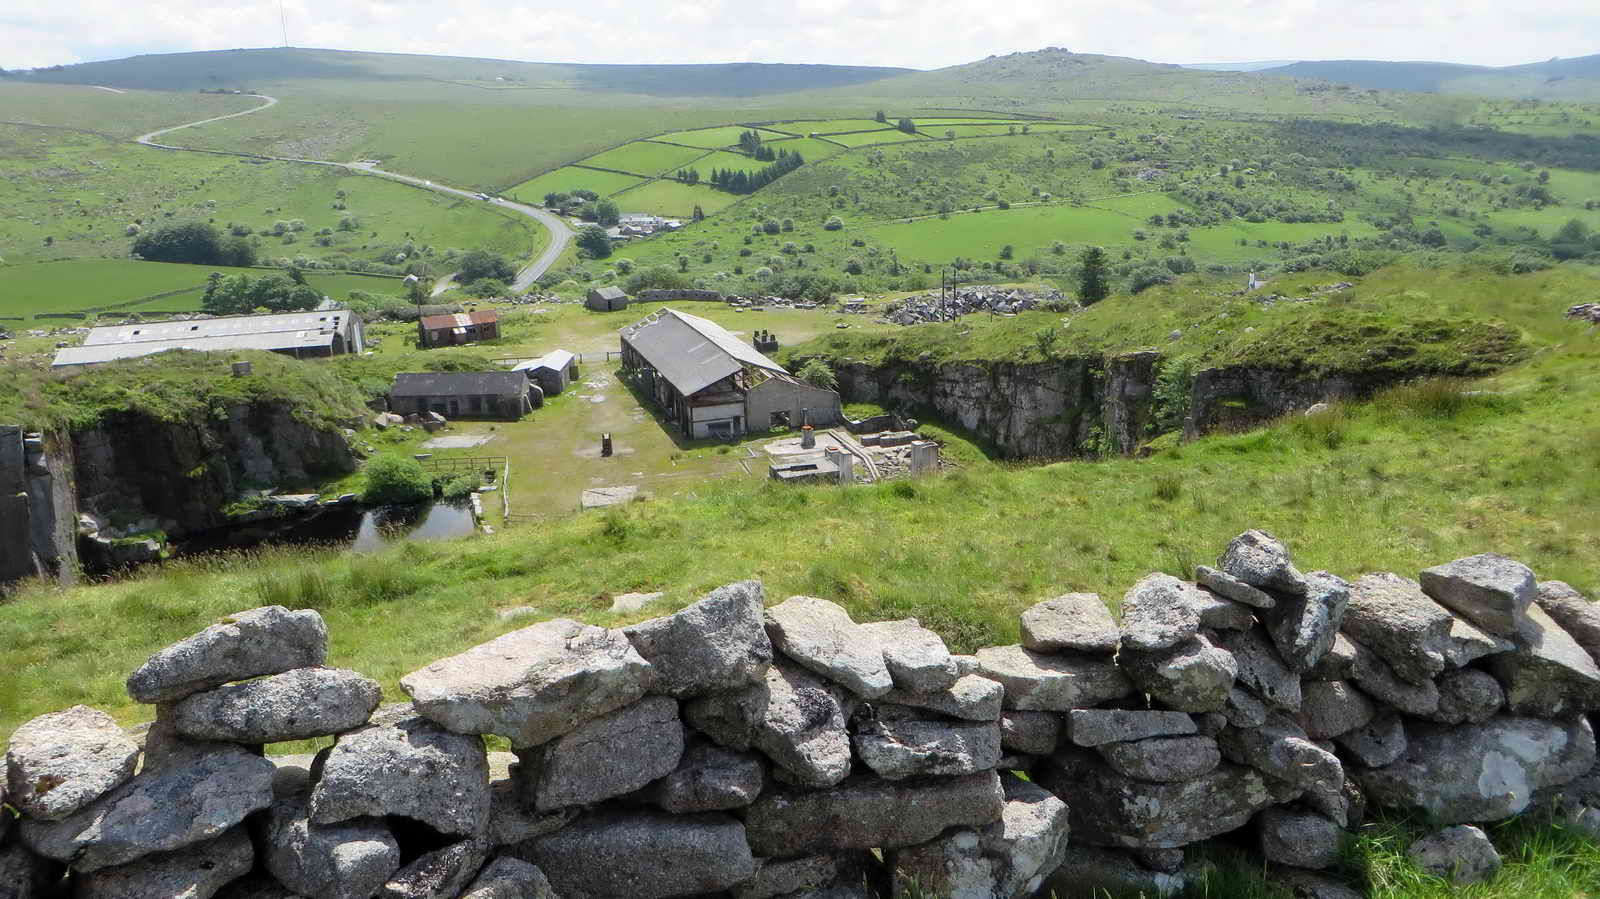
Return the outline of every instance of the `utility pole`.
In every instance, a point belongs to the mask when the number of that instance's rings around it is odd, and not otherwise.
[[[280,24],[282,33],[283,45],[286,49],[290,46],[287,36],[286,17],[283,0],[279,0],[280,10]]]

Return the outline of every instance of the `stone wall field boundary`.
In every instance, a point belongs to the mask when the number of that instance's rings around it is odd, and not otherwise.
[[[0,895],[256,899],[410,897],[836,899],[914,895],[979,899],[1086,896],[1105,888],[1172,896],[1201,875],[1191,846],[1237,831],[1256,847],[1270,876],[1315,897],[1363,896],[1363,887],[1326,874],[1370,807],[1402,810],[1445,827],[1411,849],[1421,866],[1462,883],[1494,876],[1501,859],[1480,825],[1538,809],[1600,839],[1600,777],[1592,718],[1600,706],[1600,606],[1508,558],[1487,553],[1428,568],[1415,579],[1379,572],[1349,582],[1325,571],[1301,572],[1271,534],[1246,531],[1189,581],[1157,572],[1131,586],[1116,620],[1096,594],[1065,594],[1021,613],[1022,643],[958,655],[914,620],[859,623],[829,600],[796,596],[769,606],[759,581],[728,584],[672,615],[613,630],[561,619],[532,624],[402,677],[409,702],[382,705],[379,684],[355,671],[326,667],[328,633],[318,612],[273,606],[240,612],[154,654],[126,680],[132,698],[156,706],[156,722],[136,737],[84,705],[35,718],[11,736],[4,793],[21,817],[0,814]],[[264,744],[336,735],[315,758],[262,757]],[[486,734],[511,752],[487,752]]]

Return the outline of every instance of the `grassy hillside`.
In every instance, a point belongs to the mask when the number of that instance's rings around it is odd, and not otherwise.
[[[1273,68],[1261,74],[1267,76],[1325,80],[1372,89],[1503,97],[1577,100],[1600,100],[1600,54],[1504,67],[1492,67],[1433,62],[1395,62],[1359,60],[1304,61]]]
[[[260,104],[260,100],[246,96],[124,90],[118,91],[80,85],[27,84],[0,77],[0,123],[37,125],[78,130],[122,140],[130,139],[161,127],[245,110]]]

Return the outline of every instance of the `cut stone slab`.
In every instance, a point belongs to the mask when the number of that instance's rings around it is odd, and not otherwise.
[[[767,610],[765,616],[768,635],[777,650],[800,665],[847,688],[858,695],[869,699],[881,697],[895,686],[885,663],[883,647],[878,638],[854,622],[843,608],[829,601],[806,596],[794,596]]]
[[[1000,727],[994,723],[962,722],[943,722],[913,719],[891,719],[884,714],[859,723],[853,741],[857,756],[879,776],[889,780],[899,780],[916,776],[959,776],[994,769],[1001,758]]]
[[[4,790],[0,792],[0,802],[11,802],[20,812],[41,820],[59,820],[81,810],[134,776],[140,747],[126,735],[110,715],[87,706],[78,705],[62,711],[39,716],[21,725],[12,733],[6,757],[7,778]],[[9,825],[10,816],[1,809],[0,814]]]
[[[299,740],[341,733],[364,725],[381,701],[381,688],[377,682],[349,669],[325,668],[301,668],[284,673],[228,685],[187,697],[174,705],[170,714],[177,732],[185,738],[246,743],[265,743]]]
[[[57,822],[27,818],[20,824],[23,842],[40,855],[72,864],[81,874],[123,864],[154,853],[176,850],[218,836],[241,822],[247,815],[272,803],[273,763],[242,748],[223,744],[212,744],[215,750],[193,752],[160,767],[146,770],[87,807]]]
[[[1302,686],[1302,701],[1298,722],[1312,740],[1321,740],[1333,738],[1367,724],[1377,715],[1378,709],[1371,700],[1347,681],[1307,681]]]
[[[1335,741],[1359,764],[1368,767],[1380,767],[1395,762],[1407,752],[1407,740],[1404,726],[1400,716],[1390,714],[1380,717],[1367,724],[1335,737]]]
[[[756,864],[746,840],[745,827],[736,819],[723,814],[672,815],[655,811],[622,811],[598,810],[582,817],[563,829],[533,840],[527,850],[559,896],[622,896],[646,899],[718,892],[750,878],[756,871]]]
[[[863,624],[861,628],[881,646],[885,664],[897,689],[919,692],[937,692],[951,688],[961,675],[942,638],[932,631],[921,626],[916,618]]]
[[[1471,668],[1465,668],[1447,672],[1436,679],[1440,697],[1437,709],[1433,714],[1424,717],[1442,724],[1480,723],[1489,720],[1505,706],[1505,694],[1498,681],[1487,672]]]
[[[317,825],[333,824],[364,816],[400,815],[421,822],[444,834],[471,836],[481,832],[489,817],[488,763],[484,743],[479,736],[454,733],[420,716],[408,715],[403,707],[392,716],[379,715],[373,723],[342,736],[321,760],[320,777],[310,797],[311,821]]]
[[[1240,603],[1260,609],[1272,609],[1277,601],[1267,593],[1217,569],[1202,565],[1196,567],[1195,577],[1199,584],[1219,595]]]
[[[1527,609],[1512,639],[1516,647],[1515,651],[1494,656],[1489,663],[1490,669],[1504,688],[1507,709],[1513,714],[1533,717],[1554,718],[1600,709],[1600,669],[1586,650],[1540,607],[1536,605]]]
[[[644,795],[662,810],[676,814],[727,810],[749,806],[759,795],[767,783],[766,767],[759,755],[726,749],[704,740],[698,740],[684,752],[676,769],[648,786]]]
[[[1420,577],[1421,588],[1432,598],[1490,633],[1508,637],[1513,636],[1537,592],[1535,575],[1527,566],[1499,554],[1485,553],[1422,570]]]
[[[683,713],[691,725],[726,747],[738,750],[759,749],[775,763],[778,776],[804,786],[825,787],[839,783],[850,773],[851,751],[846,724],[851,708],[843,689],[791,664],[779,663],[768,669],[763,686],[699,697],[686,703]]]
[[[1437,684],[1430,680],[1417,684],[1409,683],[1396,676],[1389,664],[1366,647],[1352,641],[1355,653],[1350,677],[1362,691],[1383,703],[1408,714],[1418,716],[1432,715],[1437,709],[1439,700]]]
[[[1422,683],[1440,674],[1449,664],[1451,626],[1456,619],[1449,611],[1429,598],[1418,583],[1392,573],[1376,573],[1362,576],[1352,585],[1350,603],[1346,610],[1342,627],[1345,632],[1388,662],[1397,676],[1411,683]]]
[[[534,864],[509,856],[501,856],[488,863],[460,899],[557,899],[546,877]]]
[[[1342,834],[1341,827],[1334,821],[1317,813],[1279,806],[1264,810],[1257,818],[1260,848],[1263,856],[1270,862],[1308,869],[1320,869],[1333,866],[1338,860]]]
[[[1131,848],[1177,848],[1239,828],[1260,810],[1274,803],[1274,798],[1261,774],[1250,768],[1224,764],[1206,774],[1182,782],[1158,784],[1137,780],[1115,771],[1096,754],[1073,748],[1062,748],[1040,768],[1034,781],[1054,794],[1068,796],[1073,844]]]
[[[1060,740],[1063,729],[1063,718],[1056,713],[1012,710],[1003,713],[999,719],[1002,750],[1032,755],[1047,755],[1055,750]]]
[[[476,839],[463,841],[425,853],[398,870],[383,887],[379,894],[379,899],[454,899],[461,894],[483,866],[492,848],[487,842]]]
[[[1484,831],[1472,825],[1456,825],[1439,831],[1415,841],[1407,852],[1407,857],[1420,868],[1428,873],[1448,880],[1455,885],[1462,886],[1489,880],[1497,874],[1503,865],[1501,857]]]
[[[651,696],[586,723],[571,732],[535,748],[516,750],[519,765],[515,775],[525,798],[539,812],[596,802],[635,791],[678,767],[685,746],[685,729],[680,721],[677,701],[667,696]]]
[[[127,864],[95,871],[76,880],[74,896],[78,899],[150,899],[172,897],[179,899],[209,899],[228,883],[249,873],[254,865],[255,853],[250,839],[243,828],[234,828],[219,836],[179,850],[148,856]],[[0,895],[4,895],[5,886],[0,886]]]
[[[1600,664],[1600,603],[1592,602],[1565,582],[1557,581],[1544,581],[1537,585],[1535,603],[1546,613]]]
[[[1302,701],[1300,676],[1282,660],[1266,630],[1260,626],[1248,631],[1218,631],[1214,640],[1237,660],[1238,682],[1271,707],[1290,712],[1298,712]]]
[[[752,580],[725,585],[676,613],[622,629],[638,654],[652,666],[654,677],[651,690],[680,698],[761,684],[774,655],[764,624],[764,592],[760,582]]]
[[[1043,882],[1043,878],[1061,864],[1067,848],[1070,832],[1070,817],[1066,804],[1046,790],[1012,775],[1003,775],[1001,779],[1005,802],[1000,820],[985,827],[979,832],[981,849],[985,856],[994,859],[995,896],[1004,899],[1018,899],[1036,894]]]
[[[1001,717],[1005,689],[1001,684],[977,674],[962,675],[948,690],[923,693],[899,689],[892,690],[882,697],[882,702],[925,709],[964,720],[995,721]]]
[[[1157,653],[1143,653],[1125,650],[1118,657],[1119,664],[1140,690],[1151,695],[1159,703],[1175,710],[1193,713],[1218,711],[1224,708],[1238,672],[1238,663],[1233,654],[1218,645],[1203,631],[1177,647]]]
[[[1245,584],[1261,589],[1289,596],[1305,595],[1307,585],[1304,577],[1293,565],[1286,547],[1272,535],[1260,530],[1250,530],[1233,539],[1220,558],[1216,568]]]
[[[156,652],[127,679],[127,691],[137,703],[169,702],[228,682],[284,672],[295,668],[321,666],[326,660],[327,632],[323,619],[314,609],[291,611],[281,606],[270,606],[234,613],[194,635]]]
[[[636,484],[584,489],[580,495],[580,507],[584,510],[602,508],[630,503],[639,497],[639,488]]]
[[[1020,614],[1021,646],[1037,652],[1077,651],[1092,654],[1107,654],[1116,652],[1120,641],[1120,629],[1112,614],[1097,593],[1069,593],[1036,604]]]
[[[1044,880],[1044,889],[1059,896],[1138,896],[1150,899],[1167,899],[1180,895],[1190,884],[1191,878],[1186,874],[1147,870],[1124,852],[1076,844],[1066,846],[1061,864]]]
[[[1406,723],[1407,750],[1400,760],[1381,768],[1353,769],[1353,775],[1370,801],[1383,806],[1420,811],[1441,824],[1492,821],[1512,816],[1528,808],[1537,790],[1559,786],[1582,776],[1596,763],[1594,732],[1585,718],[1563,723],[1531,718],[1498,717],[1481,724],[1446,726],[1412,720]]]
[[[980,675],[1001,684],[1005,688],[1004,707],[1013,709],[1051,711],[1064,711],[1092,706],[1131,694],[1133,686],[1118,665],[1105,657],[1076,654],[1043,654],[1030,651],[1019,645],[981,648],[977,654]]]
[[[640,611],[651,603],[661,599],[665,596],[665,592],[658,591],[654,592],[634,592],[619,594],[613,597],[609,611],[615,614],[624,614]]]
[[[506,737],[517,748],[536,746],[572,730],[585,721],[639,700],[652,684],[653,668],[637,651],[622,632],[584,625],[567,619],[555,619],[517,630],[406,675],[399,682],[421,714],[457,734],[494,734]]]
[[[304,801],[296,797],[274,802],[267,817],[264,866],[283,885],[311,899],[371,899],[400,867],[401,857],[399,846],[389,828],[380,819],[364,818],[329,826],[311,825]]]
[[[1311,670],[1332,645],[1341,625],[1350,596],[1349,585],[1340,578],[1325,571],[1316,571],[1304,576],[1306,589],[1303,594],[1286,597],[1263,616],[1273,642],[1286,666],[1292,671],[1299,673]]]
[[[1100,754],[1115,771],[1129,777],[1150,782],[1165,783],[1186,780],[1208,774],[1219,765],[1222,757],[1215,738],[1197,735],[1183,736],[1155,737],[1137,741],[1104,744],[1098,747]]]
[[[1001,819],[1004,809],[1004,796],[998,775],[991,771],[950,778],[941,778],[901,785],[872,777],[856,777],[828,790],[767,792],[747,811],[746,824],[751,849],[760,856],[787,857],[854,849],[897,848],[925,843],[951,826],[982,826]]]
[[[1192,716],[1184,712],[1105,709],[1082,709],[1072,711],[1068,717],[1068,728],[1071,741],[1079,746],[1092,747],[1115,742],[1141,740],[1153,737],[1190,735],[1197,733],[1197,726]]]
[[[1143,578],[1127,591],[1122,602],[1121,642],[1125,648],[1141,652],[1154,652],[1172,648],[1192,638],[1200,629],[1200,613],[1187,594],[1194,588],[1177,578],[1166,574],[1154,573]]]

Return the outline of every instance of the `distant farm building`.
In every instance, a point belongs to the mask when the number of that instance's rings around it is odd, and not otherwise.
[[[688,438],[730,437],[778,426],[801,426],[802,409],[809,412],[809,423],[822,427],[841,421],[840,398],[835,391],[814,387],[792,376],[782,367],[714,322],[667,307],[620,331],[623,367],[640,374],[649,393]]]
[[[363,323],[359,316],[347,310],[335,310],[224,317],[179,321],[92,327],[81,346],[59,349],[52,365],[58,367],[95,364],[145,356],[176,349],[215,351],[264,350],[300,358],[320,358],[359,352],[364,349]]]
[[[499,372],[440,372],[400,373],[396,375],[388,395],[389,411],[399,414],[436,412],[448,419],[474,418],[516,420],[531,409],[529,378],[520,371]]]
[[[500,334],[497,311],[492,310],[465,313],[422,316],[418,323],[420,345],[425,348],[459,345],[498,338]]]
[[[545,396],[558,395],[568,387],[572,381],[578,377],[577,357],[571,352],[564,350],[555,350],[541,357],[523,362],[515,366],[514,370],[521,372],[532,382],[537,384]]]
[[[615,311],[625,309],[629,303],[629,299],[626,293],[616,286],[606,286],[590,289],[587,294],[586,304],[589,309],[596,311]]]

